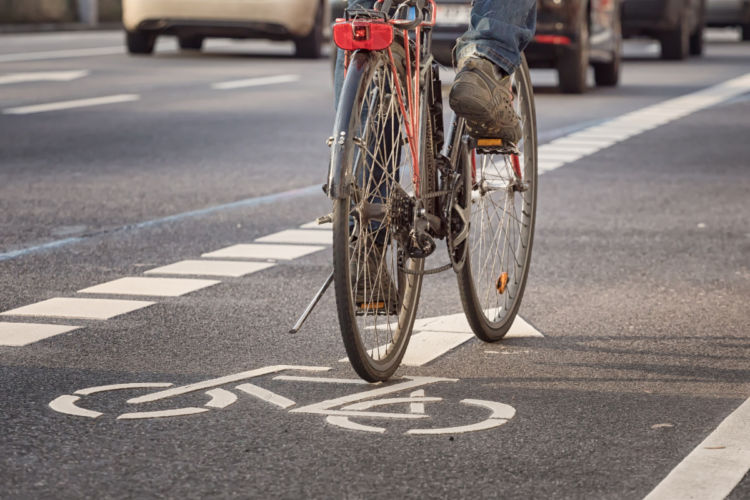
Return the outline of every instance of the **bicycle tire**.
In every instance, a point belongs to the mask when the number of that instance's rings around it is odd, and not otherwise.
[[[465,264],[457,274],[459,291],[464,312],[475,335],[482,341],[495,342],[503,338],[510,329],[519,311],[529,273],[536,216],[537,190],[537,142],[534,98],[526,59],[514,74],[515,107],[522,121],[523,137],[518,146],[521,151],[520,163],[523,174],[523,181],[528,184],[528,191],[517,193],[505,188],[506,203],[501,210],[502,229],[492,225],[500,215],[489,213],[499,199],[494,197],[502,192],[501,188],[491,191],[493,184],[500,187],[506,180],[501,172],[505,171],[512,176],[510,160],[505,155],[502,168],[496,166],[492,155],[477,155],[476,166],[476,184],[472,185],[468,155],[464,146],[460,141],[462,133],[456,133],[453,142],[453,150],[458,152],[456,162],[460,171],[468,173],[463,177],[467,180],[463,205],[464,209],[470,201],[472,206],[469,237],[463,243],[468,251]],[[499,291],[503,273],[507,273],[504,293]],[[500,253],[500,243],[503,239],[508,244],[502,247],[507,253]],[[492,256],[492,268],[487,272],[486,265]],[[518,225],[513,227],[511,220],[513,212]],[[487,191],[483,194],[479,187],[489,185]],[[500,267],[496,267],[498,253],[500,255]],[[506,214],[510,231],[505,226]],[[493,167],[498,174],[491,174]],[[506,204],[509,197],[512,205]],[[514,258],[511,267],[511,252]]]
[[[396,226],[391,221],[391,211],[373,228],[372,219],[368,220],[363,216],[373,205],[384,211],[404,201],[399,193],[408,192],[412,174],[409,165],[409,149],[394,93],[386,92],[393,87],[394,77],[384,52],[356,53],[350,64],[363,64],[366,58],[372,67],[356,79],[353,72],[347,75],[342,92],[359,92],[351,112],[358,115],[336,118],[345,123],[354,123],[359,144],[352,140],[350,147],[356,149],[343,155],[350,159],[351,179],[356,180],[351,197],[333,202],[333,240],[334,286],[340,329],[347,354],[353,368],[360,377],[370,382],[386,381],[398,368],[407,348],[417,311],[422,283],[422,275],[402,273],[398,260],[399,245],[392,232]],[[388,146],[370,141],[388,135],[380,130],[395,118],[400,125],[392,126],[391,132],[391,152],[380,156],[383,161],[395,161],[391,174],[385,169],[385,185],[391,187],[384,196],[380,190],[384,184],[382,180],[371,181],[377,156]],[[391,288],[380,286],[379,278],[386,274],[397,291],[396,315],[390,313]],[[420,273],[424,268],[424,259],[407,258],[404,266],[410,271]],[[425,135],[429,118],[424,104],[420,145],[426,144]],[[370,258],[378,251],[376,279],[367,278],[371,264]],[[403,49],[392,48],[399,72],[403,71]],[[424,192],[435,181],[420,182],[420,191]],[[433,155],[425,155],[423,146],[419,157],[434,160]],[[373,156],[370,166],[361,158]],[[399,147],[405,149],[405,155],[395,154]],[[382,238],[383,250],[378,250],[378,238]],[[359,292],[360,278],[365,283],[364,290]],[[398,74],[399,81],[403,81],[403,75]],[[433,163],[431,172],[435,176]]]

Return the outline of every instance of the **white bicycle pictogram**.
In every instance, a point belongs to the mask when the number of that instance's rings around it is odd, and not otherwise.
[[[297,406],[295,402],[285,397],[246,381],[260,376],[287,371],[324,372],[331,368],[287,365],[274,365],[179,387],[169,383],[130,383],[92,387],[76,391],[73,395],[62,395],[48,405],[54,410],[64,414],[90,418],[99,418],[103,413],[82,407],[77,404],[83,396],[112,391],[135,389],[159,388],[163,390],[129,399],[126,403],[133,404],[149,403],[205,390],[210,399],[203,407],[186,407],[164,410],[122,413],[117,420],[129,420],[174,417],[204,413],[214,409],[226,408],[239,400],[236,393],[220,387],[231,383],[245,382],[233,388],[238,391],[256,397],[285,410]],[[404,377],[405,381],[396,384],[374,388],[361,392],[289,410],[289,413],[316,414],[325,416],[328,423],[346,429],[385,434],[386,428],[366,425],[352,421],[351,418],[416,420],[430,418],[425,411],[425,403],[442,402],[443,398],[425,396],[424,386],[439,383],[458,382],[458,379],[435,377]],[[514,417],[516,409],[506,404],[492,401],[473,399],[462,399],[460,403],[486,408],[492,412],[484,421],[460,426],[437,428],[414,428],[405,432],[411,435],[450,434],[486,430],[501,426]],[[280,375],[274,379],[292,382],[323,383],[364,384],[362,380]],[[409,413],[371,411],[375,408],[409,404]],[[387,397],[403,391],[409,391],[408,396]]]

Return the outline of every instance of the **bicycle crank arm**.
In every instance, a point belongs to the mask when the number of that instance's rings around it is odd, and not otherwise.
[[[333,281],[334,277],[333,271],[324,284],[318,292],[294,326],[289,332],[291,334],[296,334],[300,329],[304,323],[308,318]]]

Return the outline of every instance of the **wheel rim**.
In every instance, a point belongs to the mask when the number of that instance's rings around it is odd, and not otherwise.
[[[521,183],[515,174],[510,156],[476,154],[476,182],[473,186],[471,200],[471,229],[469,237],[469,252],[467,265],[470,265],[474,291],[485,320],[493,328],[501,328],[514,310],[521,294],[529,260],[533,225],[533,217],[536,175],[535,177],[534,125],[528,100],[529,85],[524,76],[514,78],[514,108],[522,120],[523,138],[517,146],[521,152],[519,159],[523,178]]]
[[[369,364],[379,370],[386,370],[399,360],[403,345],[414,319],[416,306],[415,299],[421,285],[421,276],[407,275],[399,270],[399,238],[402,232],[404,216],[409,216],[410,198],[414,191],[412,157],[406,138],[403,118],[395,92],[394,77],[385,56],[381,56],[372,73],[366,96],[359,111],[360,123],[355,135],[357,147],[354,156],[353,177],[355,182],[354,193],[350,200],[349,289],[350,310],[359,344]],[[404,267],[417,272],[423,268],[423,260],[405,259]]]

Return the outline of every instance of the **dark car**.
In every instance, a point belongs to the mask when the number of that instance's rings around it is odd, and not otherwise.
[[[706,23],[706,7],[705,0],[625,0],[623,7],[623,33],[626,37],[645,36],[657,39],[661,44],[661,58],[667,60],[682,60],[691,55],[700,55],[703,51],[703,29]]]
[[[593,66],[596,84],[600,86],[614,86],[618,84],[620,70],[622,33],[619,0],[538,0],[537,31],[525,52],[529,65],[533,68],[554,68],[558,70],[560,90],[567,93],[583,93],[586,89],[586,79],[589,66]],[[447,65],[451,65],[451,54],[456,40],[467,30],[470,10],[470,0],[436,0],[438,7],[437,23],[433,36],[433,52],[438,61]]]
[[[707,0],[706,15],[706,26],[716,27],[740,26],[742,31],[742,41],[750,41],[750,0]]]

